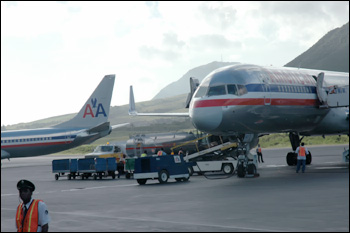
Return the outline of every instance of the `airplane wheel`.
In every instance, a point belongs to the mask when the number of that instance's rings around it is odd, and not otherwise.
[[[168,180],[169,176],[167,171],[166,170],[162,170],[159,174],[159,178],[158,179],[160,183],[166,183]]]
[[[67,176],[69,181],[70,179],[71,181],[71,174],[69,174]]]
[[[94,181],[95,180],[97,179],[97,175],[95,173],[93,176]]]
[[[231,164],[223,164],[222,167],[222,171],[226,174],[232,174],[234,170],[233,165]]]
[[[306,164],[309,165],[311,164],[312,160],[312,156],[310,151],[309,150],[309,154],[306,155]]]
[[[59,175],[57,174],[55,174],[55,180],[58,180],[59,179]]]
[[[247,170],[248,174],[252,175],[250,174],[256,174],[256,166],[253,164],[248,164]]]
[[[289,152],[286,157],[287,164],[290,166],[292,166],[296,165],[297,161],[297,158],[295,153],[293,152]]]
[[[238,177],[243,178],[245,175],[245,170],[243,164],[241,164],[237,166],[237,173]]]

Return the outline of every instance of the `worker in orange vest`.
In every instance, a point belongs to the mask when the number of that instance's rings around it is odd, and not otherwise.
[[[309,152],[306,147],[303,146],[306,144],[302,143],[301,142],[301,146],[298,147],[295,152],[296,153],[298,154],[297,160],[297,164],[296,173],[298,173],[300,168],[301,163],[302,165],[302,173],[306,172],[305,171],[306,157],[306,155],[310,153]]]
[[[34,199],[32,198],[32,194],[35,189],[35,187],[33,183],[27,180],[20,180],[17,184],[17,188],[19,191],[20,198],[22,199],[23,203],[19,204],[17,208],[16,217],[16,226],[18,232],[48,232],[48,224],[50,221],[50,216],[46,204],[42,200]]]
[[[159,156],[166,155],[166,153],[165,153],[163,148],[162,148],[158,151],[157,155]]]
[[[258,146],[256,150],[258,156],[258,160],[260,164],[260,159],[261,157],[261,162],[264,163],[262,155],[262,150],[260,146],[260,144],[258,144]]]

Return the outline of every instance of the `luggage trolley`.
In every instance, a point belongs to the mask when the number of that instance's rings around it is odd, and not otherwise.
[[[67,177],[69,181],[72,177],[74,179],[79,175],[78,170],[78,164],[77,159],[61,159],[59,160],[53,160],[52,163],[52,173],[58,173],[56,174],[55,175],[55,179],[57,180],[62,176],[67,176]]]

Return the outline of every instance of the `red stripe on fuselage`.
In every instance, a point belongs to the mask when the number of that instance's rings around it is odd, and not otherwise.
[[[238,98],[236,99],[221,99],[203,100],[199,100],[195,101],[194,106],[194,108],[209,107],[233,106],[238,105],[265,105],[265,103],[270,103],[271,101],[271,105],[284,106],[282,105],[289,106],[316,106],[317,104],[317,100],[315,99],[266,99],[266,100],[262,98]]]

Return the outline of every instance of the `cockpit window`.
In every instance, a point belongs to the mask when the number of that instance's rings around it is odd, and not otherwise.
[[[238,89],[238,95],[243,95],[247,93],[247,90],[245,86],[243,85],[237,85]]]
[[[228,94],[238,95],[237,89],[236,85],[232,84],[234,85],[227,85]]]
[[[208,86],[200,86],[199,89],[198,89],[196,94],[195,97],[201,97],[205,95],[206,95],[208,88]]]
[[[224,95],[226,94],[226,90],[225,85],[220,85],[222,86],[213,86],[209,88],[208,96],[220,95]]]

